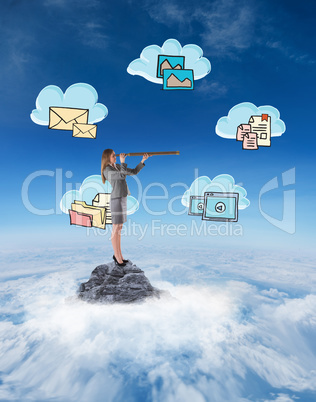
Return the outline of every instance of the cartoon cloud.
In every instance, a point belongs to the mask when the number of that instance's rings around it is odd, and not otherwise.
[[[101,175],[93,175],[86,178],[83,182],[78,190],[71,190],[65,193],[62,198],[60,202],[60,208],[66,215],[71,208],[71,204],[75,201],[84,201],[91,206],[92,199],[93,200],[97,194],[112,193],[112,188],[111,184],[107,180],[104,185],[101,178]],[[139,204],[136,198],[131,196],[127,196],[127,214],[129,215],[135,213],[139,208]]]
[[[49,125],[49,108],[52,107],[87,109],[89,113],[89,118],[88,123],[90,124],[102,121],[108,114],[108,110],[106,106],[100,103],[97,103],[98,97],[97,91],[91,85],[84,83],[77,83],[72,85],[63,93],[59,87],[54,85],[50,85],[41,90],[36,100],[36,109],[33,110],[30,116],[33,122],[39,125]]]
[[[213,192],[234,193],[238,193],[238,208],[239,210],[247,208],[250,204],[250,201],[246,198],[247,192],[244,188],[235,184],[235,179],[230,175],[226,174],[222,174],[217,176],[212,180],[207,176],[203,176],[199,177],[191,184],[190,189],[185,192],[182,198],[181,202],[184,206],[189,207],[190,203],[190,196],[203,196],[205,192]]]
[[[221,117],[218,121],[215,130],[216,134],[224,138],[232,139],[236,139],[236,133],[237,127],[241,124],[248,123],[250,117],[256,115],[261,115],[266,114],[271,117],[271,137],[275,137],[280,136],[285,132],[285,123],[280,119],[280,115],[279,111],[275,107],[266,105],[257,107],[253,103],[247,102],[242,103],[238,104],[231,108],[227,116]]]
[[[151,82],[159,84],[163,84],[163,79],[157,76],[157,63],[159,55],[180,56],[185,59],[185,70],[193,70],[195,81],[204,77],[211,71],[211,64],[209,60],[203,56],[203,50],[198,46],[193,44],[189,44],[182,47],[178,41],[174,39],[169,39],[164,42],[162,47],[155,45],[150,45],[143,49],[139,58],[132,61],[127,68],[127,72],[132,75],[139,75]]]

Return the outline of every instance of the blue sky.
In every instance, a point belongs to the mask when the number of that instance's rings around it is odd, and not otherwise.
[[[1,189],[0,276],[0,400],[70,400],[117,401],[163,401],[167,400],[276,402],[315,401],[315,368],[316,307],[315,298],[315,127],[315,3],[307,2],[260,0],[164,1],[144,0],[8,0],[2,1],[0,17],[1,169]],[[132,195],[141,199],[145,192],[154,198],[140,203],[139,210],[128,218],[122,232],[122,253],[141,268],[154,286],[169,291],[171,296],[137,305],[89,305],[74,297],[80,283],[87,281],[92,269],[111,260],[110,230],[91,230],[69,225],[69,217],[59,210],[60,199],[66,191],[78,188],[87,177],[100,174],[101,153],[107,147],[117,152],[180,151],[180,156],[151,157],[136,178],[126,178]],[[68,131],[50,130],[30,119],[38,93],[48,85],[59,86],[63,92],[74,83],[87,83],[96,89],[99,101],[108,109],[108,116],[99,123],[96,140],[75,139]],[[182,45],[197,44],[211,64],[211,73],[194,82],[194,91],[163,91],[159,85],[127,72],[127,68],[149,44],[160,46],[171,37]],[[200,217],[189,216],[180,199],[197,177],[207,176],[211,179],[223,174],[232,175],[236,184],[246,189],[251,206],[239,211],[239,222],[226,224],[202,221]],[[258,151],[243,151],[239,142],[221,137],[215,133],[216,122],[243,101],[259,106],[270,105],[279,111],[287,129],[281,137],[272,137],[271,148],[260,147]],[[23,188],[30,175],[43,174],[31,182],[27,196],[34,208],[53,211],[48,214],[34,214],[26,208]],[[128,167],[135,167],[142,157],[127,157]],[[284,212],[285,221],[277,226],[271,223],[272,218],[282,220]],[[282,178],[293,184],[283,187]]]
[[[101,153],[108,147],[120,152],[179,150],[180,156],[152,157],[138,176],[144,188],[152,183],[161,182],[168,190],[168,199],[147,201],[152,210],[165,211],[171,197],[181,196],[184,191],[173,183],[183,182],[189,187],[195,178],[195,170],[211,179],[220,174],[229,174],[247,190],[251,206],[240,212],[238,223],[243,227],[243,236],[226,238],[203,236],[182,238],[162,236],[147,241],[183,242],[188,245],[200,243],[232,247],[261,247],[309,249],[314,242],[314,231],[311,222],[315,217],[315,188],[312,184],[315,172],[313,160],[315,144],[313,125],[316,57],[314,48],[315,30],[312,17],[315,6],[310,1],[299,5],[293,1],[209,1],[205,2],[181,1],[122,1],[117,2],[47,0],[43,1],[7,1],[1,7],[1,92],[3,101],[1,106],[2,134],[1,160],[2,204],[6,212],[2,218],[1,238],[4,245],[26,244],[35,246],[46,242],[72,245],[72,240],[89,242],[84,229],[70,226],[68,216],[59,213],[47,216],[35,216],[24,207],[21,197],[22,185],[27,176],[39,170],[55,171],[62,168],[64,193],[67,183],[74,186],[93,174],[99,174]],[[109,114],[98,126],[97,140],[74,139],[69,132],[48,130],[45,126],[36,125],[30,118],[38,94],[46,85],[58,85],[63,91],[76,82],[88,83],[97,90],[100,102],[108,108]],[[209,75],[195,82],[195,91],[162,91],[160,86],[141,77],[128,74],[126,70],[130,62],[138,57],[145,47],[154,44],[160,46],[169,38],[177,39],[182,46],[192,43],[201,47],[213,66]],[[272,148],[261,148],[257,151],[243,151],[239,143],[215,135],[215,127],[219,118],[227,115],[232,107],[243,102],[251,102],[257,106],[271,105],[278,109],[287,131],[280,137],[272,138]],[[296,233],[289,234],[272,225],[260,214],[258,202],[260,190],[268,181],[295,167],[296,183],[288,188],[296,191]],[[54,208],[56,203],[55,175],[35,179],[29,187],[29,199],[38,209]],[[279,188],[262,197],[262,208],[271,216],[282,219],[283,190]],[[193,218],[184,213],[176,217],[167,211],[157,218],[168,224],[191,224],[192,220],[200,224],[200,218]],[[156,219],[141,206],[139,210],[128,218],[133,222],[144,225]],[[133,195],[137,197],[137,185],[130,177],[128,183]],[[131,157],[126,160],[130,167],[135,167],[141,158]],[[162,195],[162,189],[154,186],[147,194]],[[179,198],[173,205],[175,210],[184,210]],[[67,170],[72,172],[72,178],[64,177]],[[92,243],[104,240],[94,239]]]

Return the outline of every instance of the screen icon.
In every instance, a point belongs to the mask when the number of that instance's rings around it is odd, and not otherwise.
[[[188,214],[190,215],[197,216],[202,216],[204,207],[204,196],[190,196],[190,202]]]
[[[202,216],[203,220],[219,221],[232,222],[238,222],[238,201],[239,193],[210,192],[204,192],[204,206]]]

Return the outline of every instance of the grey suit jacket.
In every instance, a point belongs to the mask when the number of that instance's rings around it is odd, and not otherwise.
[[[110,165],[106,166],[103,172],[104,176],[111,184],[112,188],[111,198],[124,197],[131,194],[128,188],[126,181],[126,175],[134,175],[138,174],[141,169],[146,165],[141,162],[133,169],[127,168],[127,164],[125,163],[120,164],[116,164],[117,170]]]

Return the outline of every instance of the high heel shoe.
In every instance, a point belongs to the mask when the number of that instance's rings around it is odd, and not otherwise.
[[[115,262],[117,265],[122,267],[126,265],[126,264],[123,259],[123,263],[119,263],[116,258],[114,254],[113,257],[113,258]]]

